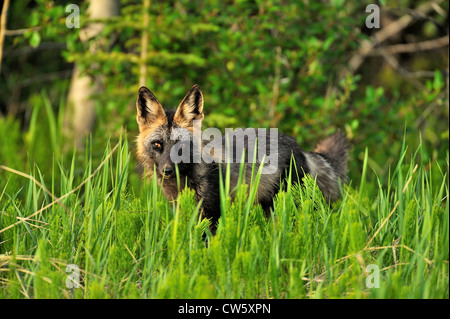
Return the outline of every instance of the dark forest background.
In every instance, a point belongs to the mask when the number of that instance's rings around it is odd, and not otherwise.
[[[420,161],[438,163],[447,170],[449,133],[448,72],[448,1],[346,1],[338,0],[308,1],[159,1],[104,0],[78,1],[23,0],[2,2],[1,36],[2,43],[0,81],[0,164],[25,172],[37,165],[44,177],[50,179],[54,161],[64,163],[77,150],[76,160],[82,168],[87,146],[95,160],[100,160],[108,140],[118,140],[125,132],[134,153],[134,140],[138,132],[135,120],[135,97],[140,84],[149,87],[165,107],[175,107],[193,84],[199,84],[205,96],[205,127],[277,127],[283,132],[294,136],[303,148],[310,150],[324,137],[338,129],[345,131],[353,146],[349,176],[357,185],[365,153],[368,149],[368,164],[382,183],[389,175],[389,167],[405,145],[410,151],[423,144]],[[380,9],[380,28],[366,28],[366,5],[376,3]],[[66,6],[71,3],[79,7],[80,28],[68,28]],[[20,187],[20,178],[8,177],[10,189]],[[139,173],[129,180],[133,187],[139,187]],[[0,170],[0,185],[5,185],[7,173]],[[133,162],[129,169],[138,172]]]

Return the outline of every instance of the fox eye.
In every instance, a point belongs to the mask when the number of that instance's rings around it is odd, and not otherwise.
[[[162,143],[157,141],[153,142],[152,143],[152,147],[156,150],[161,150],[162,148]]]

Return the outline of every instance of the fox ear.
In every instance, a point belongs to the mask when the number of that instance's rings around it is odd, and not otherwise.
[[[193,127],[193,120],[202,121],[204,117],[203,110],[203,95],[199,87],[196,83],[189,91],[184,98],[178,107],[174,116],[174,120],[179,126],[187,128]]]
[[[136,103],[137,113],[137,122],[139,126],[141,132],[146,124],[154,124],[160,121],[166,121],[166,116],[163,108],[159,101],[149,89],[143,86],[139,89]]]

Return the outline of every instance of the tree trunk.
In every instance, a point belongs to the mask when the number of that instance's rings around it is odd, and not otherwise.
[[[79,66],[75,63],[67,100],[68,104],[66,119],[65,133],[70,139],[75,141],[77,147],[81,149],[84,145],[85,137],[93,131],[95,120],[95,107],[94,102],[91,98],[92,93],[97,92],[101,89],[100,86],[101,78],[93,79],[87,75],[81,74]],[[90,19],[100,19],[115,16],[119,14],[119,8],[120,0],[89,0],[88,15]],[[84,42],[90,41],[89,49],[92,54],[104,45],[104,41],[98,40],[90,40],[101,32],[105,26],[101,23],[93,23],[80,31],[80,40]]]

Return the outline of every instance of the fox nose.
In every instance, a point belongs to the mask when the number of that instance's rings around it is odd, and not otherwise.
[[[169,177],[173,175],[174,171],[174,169],[173,168],[169,166],[165,166],[163,169],[163,173],[165,177]]]

